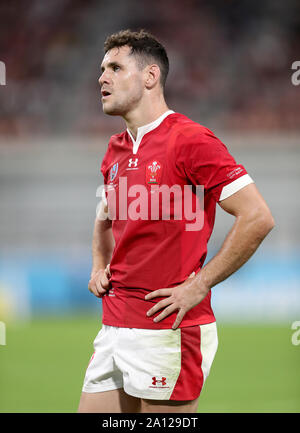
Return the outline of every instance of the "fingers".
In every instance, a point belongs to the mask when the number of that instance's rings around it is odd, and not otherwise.
[[[91,279],[89,282],[88,286],[88,290],[92,293],[97,297],[99,298],[103,296],[103,294],[101,292],[99,293],[96,283],[94,279]]]
[[[174,304],[173,304],[168,300],[164,300],[155,305],[154,307],[147,312],[147,316],[151,316],[160,309],[163,308],[165,309],[157,316],[152,320],[156,323],[159,322],[177,310],[179,310],[177,315],[175,321],[172,326],[172,329],[177,329],[180,324],[181,323],[186,312],[184,308],[180,308]]]
[[[97,287],[100,292],[103,288],[105,291],[108,290],[109,286],[110,283],[106,273],[104,271],[100,277],[100,278],[97,282]]]
[[[177,329],[180,324],[182,321],[185,314],[185,310],[184,309],[180,309],[176,317],[176,319],[172,326],[173,331],[174,330]]]
[[[156,313],[156,312],[170,304],[172,302],[170,298],[168,298],[161,301],[154,305],[151,309],[147,311],[147,316],[149,317]]]
[[[163,288],[151,292],[145,296],[145,300],[149,300],[155,298],[155,297],[159,297],[170,296],[172,293],[174,289],[175,288]],[[189,275],[188,279],[193,279],[196,274],[197,273],[193,272]]]
[[[174,304],[172,304],[167,307],[156,317],[152,320],[156,323],[159,322],[164,319],[164,318],[168,316],[178,309]]]
[[[159,297],[170,296],[172,292],[172,290],[171,288],[168,288],[164,289],[159,289],[152,292],[151,292],[145,296],[145,300],[149,300],[155,298],[155,297]]]
[[[158,302],[151,308],[146,313],[149,318],[159,311],[163,309],[153,320],[156,323],[161,321],[170,315],[177,311],[178,311],[175,321],[172,326],[172,329],[177,329],[182,321],[184,316],[189,309],[190,308],[186,308],[186,302],[183,298],[183,290],[186,298],[186,293],[185,291],[187,286],[184,282],[183,284],[174,288],[159,289],[149,293],[145,296],[145,300],[150,300],[154,298],[160,297],[164,297],[166,298]],[[196,272],[192,272],[189,276],[188,279],[194,278]]]
[[[89,291],[95,295],[95,296],[100,298],[106,293],[109,288],[110,284],[109,277],[110,279],[110,270],[109,265],[108,265],[105,270],[99,270],[90,280],[88,286]]]
[[[172,288],[164,288],[153,291],[145,296],[145,300],[149,300],[158,297],[166,297],[166,298],[156,303],[151,309],[146,312],[147,316],[150,317],[154,314],[160,310],[164,308],[164,310],[156,317],[152,320],[156,323],[159,322],[179,308],[176,305],[172,296],[173,290]]]
[[[111,277],[110,266],[110,264],[108,264],[105,269],[105,273],[108,279]]]

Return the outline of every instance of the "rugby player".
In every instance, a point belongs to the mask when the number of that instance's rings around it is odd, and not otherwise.
[[[93,261],[89,289],[95,296],[102,299],[103,310],[102,327],[94,342],[95,349],[86,372],[78,412],[196,412],[200,393],[211,367],[218,345],[216,321],[211,305],[211,289],[239,269],[253,254],[274,225],[274,220],[267,205],[244,166],[237,163],[225,146],[209,129],[170,109],[167,105],[164,93],[169,64],[165,48],[150,34],[142,30],[138,32],[123,30],[108,37],[104,46],[104,54],[99,81],[104,114],[121,116],[126,124],[126,131],[111,137],[101,167],[106,190],[95,222],[92,247]],[[175,211],[176,204],[175,193],[169,194],[170,201],[168,210],[161,203],[160,197],[163,186],[171,191],[174,185],[183,190],[186,185],[190,185],[194,197],[196,186],[203,185],[202,223],[195,227],[184,212],[179,219]],[[207,243],[212,233],[217,203],[226,212],[235,217],[233,225],[216,255],[204,266],[207,250]],[[151,208],[153,203],[158,204],[158,209]],[[145,200],[144,191],[150,193]]]

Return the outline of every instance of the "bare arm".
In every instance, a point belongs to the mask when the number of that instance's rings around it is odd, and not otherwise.
[[[177,317],[173,325],[173,330],[178,327],[187,311],[200,303],[208,293],[212,287],[224,280],[240,268],[252,255],[265,237],[274,226],[274,221],[269,209],[261,195],[254,184],[250,184],[228,198],[219,203],[222,208],[227,212],[235,216],[235,221],[222,246],[219,251],[195,277],[187,279],[184,283],[174,288],[160,289],[153,292],[147,295],[145,299],[151,299],[158,296],[167,296],[167,298],[159,302],[146,313],[150,316],[163,308],[163,310],[154,320],[158,322],[178,309]]]
[[[111,222],[108,218],[103,220],[96,218],[94,226],[92,245],[92,265],[91,278],[88,285],[89,290],[98,297],[102,297],[109,287],[109,282],[110,272],[109,265],[114,245],[114,241],[111,226],[112,226]],[[107,207],[103,209],[107,213]]]
[[[274,220],[266,203],[254,184],[251,184],[219,203],[223,210],[232,215],[236,218],[233,226],[226,238],[220,250],[201,271],[201,277],[204,281],[204,284],[210,288],[223,281],[242,266],[253,254],[263,240],[274,226]]]

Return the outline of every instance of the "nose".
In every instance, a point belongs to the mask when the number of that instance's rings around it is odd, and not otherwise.
[[[109,79],[107,74],[106,71],[103,71],[98,80],[99,86],[100,84],[101,88],[104,83],[108,84],[109,83]]]

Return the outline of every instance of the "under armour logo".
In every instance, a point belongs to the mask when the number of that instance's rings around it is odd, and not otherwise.
[[[162,384],[160,385],[165,386],[166,384],[166,378],[164,377],[160,378],[162,379],[160,380],[155,377],[152,377],[152,385]]]
[[[132,168],[130,167],[134,166],[132,167],[137,167],[138,162],[138,158],[132,159],[134,158],[130,158],[129,160],[128,167]]]

